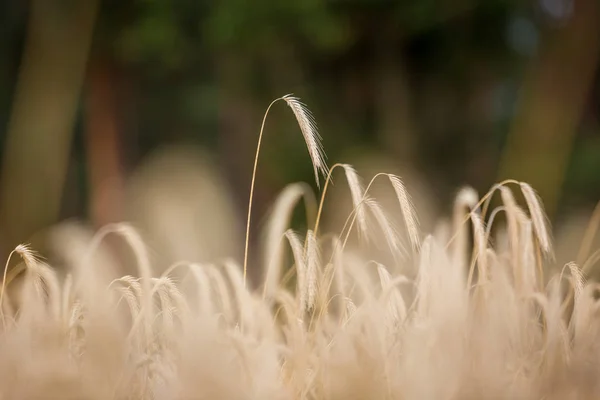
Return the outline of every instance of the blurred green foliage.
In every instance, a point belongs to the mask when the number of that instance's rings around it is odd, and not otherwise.
[[[561,26],[544,13],[539,1],[499,0],[310,0],[296,1],[246,0],[208,1],[186,0],[104,0],[101,5],[90,63],[99,58],[110,60],[122,76],[116,84],[124,94],[120,101],[123,143],[131,166],[150,150],[170,140],[189,139],[211,147],[221,158],[234,157],[219,150],[223,124],[221,115],[233,97],[244,98],[235,107],[244,108],[259,121],[269,101],[290,91],[301,97],[315,113],[329,158],[335,161],[354,148],[368,149],[397,158],[394,148],[409,147],[414,167],[424,172],[444,203],[459,185],[469,183],[484,191],[495,180],[499,159],[509,131],[525,69],[539,49],[539,37]],[[271,134],[265,147],[266,185],[278,190],[284,182],[300,179],[310,181],[310,169],[303,145],[287,111],[276,110],[270,123]],[[592,109],[583,116],[574,152],[565,185],[574,195],[565,200],[584,206],[600,197],[599,183],[598,109]],[[27,8],[22,1],[11,0],[0,3],[0,114],[0,135],[4,132],[23,39]],[[411,120],[411,131],[383,136],[386,122],[394,119]],[[390,85],[400,85],[406,93],[399,97]],[[258,123],[239,135],[257,134]],[[245,160],[254,149],[242,149]],[[236,188],[243,195],[248,188]],[[597,98],[598,86],[591,96]],[[79,123],[78,136],[84,127]]]

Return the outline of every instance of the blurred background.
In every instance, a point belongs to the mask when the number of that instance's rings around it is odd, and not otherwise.
[[[600,3],[596,0],[309,0],[294,1],[247,0],[0,0],[0,246],[3,257],[18,243],[32,240],[57,222],[75,219],[93,229],[118,220],[136,220],[157,244],[176,234],[178,239],[169,245],[165,261],[178,256],[198,258],[240,254],[229,241],[241,240],[257,138],[263,114],[271,100],[291,92],[302,99],[315,114],[329,162],[348,162],[364,168],[392,170],[407,179],[409,188],[422,192],[432,216],[450,211],[450,202],[459,187],[469,183],[483,194],[494,183],[508,177],[528,181],[541,194],[551,219],[558,223],[573,210],[590,210],[600,198],[600,85],[598,69],[600,50]],[[274,197],[288,182],[305,181],[313,185],[312,169],[300,132],[291,112],[281,103],[268,118],[257,183],[254,234]],[[205,249],[196,249],[203,231]]]

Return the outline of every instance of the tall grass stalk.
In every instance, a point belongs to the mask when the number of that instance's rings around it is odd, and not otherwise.
[[[319,173],[325,174],[327,170],[325,162],[325,154],[321,142],[321,138],[317,130],[316,124],[312,115],[305,105],[296,98],[291,95],[286,95],[271,102],[268,107],[264,115],[258,139],[257,147],[253,169],[248,205],[246,232],[243,266],[243,272],[244,286],[246,283],[251,216],[256,175],[257,168],[263,134],[267,116],[272,106],[277,102],[281,100],[285,101],[292,110],[297,120],[306,143],[314,169],[316,183],[319,187]]]

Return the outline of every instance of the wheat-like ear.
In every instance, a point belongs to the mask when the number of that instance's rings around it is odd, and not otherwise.
[[[118,298],[117,305],[123,299],[125,300],[128,306],[132,319],[134,319],[139,315],[140,309],[138,299],[131,287],[132,286],[127,286],[119,285],[116,290],[120,295],[119,300]]]
[[[520,181],[520,186],[528,207],[535,232],[541,248],[547,255],[551,255],[552,251],[551,239],[547,222],[547,218],[544,213],[543,207],[541,201],[535,191],[529,184]]]
[[[572,276],[574,280],[574,285],[576,296],[581,294],[584,288],[585,284],[585,278],[581,270],[577,265],[575,262],[569,262],[567,265],[569,268]]]
[[[167,341],[173,340],[173,336],[175,325],[175,317],[184,322],[184,318],[189,316],[187,304],[181,292],[171,278],[167,276],[162,276],[158,278],[151,279],[154,283],[152,290],[152,295],[153,299],[157,293],[160,304],[160,310],[159,314],[162,316],[163,326],[166,330],[164,334]]]
[[[37,264],[38,262],[38,258],[36,254],[33,250],[31,250],[30,246],[26,244],[20,244],[13,250],[18,254],[19,254],[27,266],[27,267],[31,267]]]
[[[181,291],[174,281],[170,278],[167,279],[169,280],[165,282],[169,290],[169,295],[174,305],[175,309],[175,313],[181,321],[185,321],[187,317],[190,318],[190,312],[187,300],[186,299]],[[166,277],[162,277],[163,279]]]
[[[462,188],[458,193],[455,198],[453,209],[452,222],[452,233],[456,239],[452,251],[452,255],[453,263],[463,269],[466,263],[466,259],[468,244],[468,229],[463,223],[466,214],[470,213],[479,201],[478,193],[472,188],[467,186]],[[466,213],[464,209],[468,210]]]
[[[468,287],[471,287],[472,278],[474,267],[476,262],[479,267],[478,270],[479,277],[478,278],[478,282],[487,281],[488,277],[487,258],[486,252],[487,248],[487,244],[484,225],[480,215],[472,212],[470,216],[471,218],[473,229],[474,247],[476,260],[472,260],[471,266],[468,279]]]
[[[566,301],[569,301],[572,292],[574,296],[574,306],[577,307],[580,301],[586,282],[585,278],[582,271],[575,262],[569,262],[562,268],[569,268],[571,277],[570,276],[571,289],[568,297]]]
[[[317,186],[320,186],[319,173],[320,173],[326,176],[328,169],[326,163],[326,156],[321,142],[322,138],[318,132],[316,123],[312,114],[305,104],[291,94],[289,94],[282,97],[282,98],[292,110],[296,118],[306,143],[312,162]]]
[[[174,321],[174,316],[178,310],[174,306],[171,296],[171,291],[176,290],[170,278],[166,277],[161,278],[153,278],[154,286],[152,290],[153,296],[157,293],[160,306],[159,307],[159,313],[162,318],[162,328],[167,331],[162,333],[168,338],[173,335]]]
[[[116,305],[120,304],[122,300],[125,300],[128,306],[134,327],[131,328],[130,336],[134,331],[135,329],[139,329],[138,325],[140,322],[140,315],[143,292],[142,294],[142,285],[139,283],[139,279],[129,275],[128,275],[118,278],[109,283],[108,290],[116,286],[114,290],[120,295],[116,300]]]
[[[414,250],[418,250],[420,245],[419,228],[419,221],[410,196],[404,184],[399,177],[391,174],[388,175],[388,176],[395,192],[400,205],[402,214],[405,221],[406,226],[411,244]]]
[[[297,289],[299,305],[299,309],[306,309],[307,302],[308,286],[307,268],[304,253],[303,245],[297,233],[290,229],[291,230],[286,231],[285,236],[292,250],[295,266],[297,281]]]
[[[317,240],[312,231],[308,230],[306,240],[307,240],[306,261],[306,310],[310,310],[314,308],[318,289],[318,270],[320,263],[320,252]]]
[[[72,306],[69,310],[70,314],[66,322],[66,326],[68,327],[68,334],[69,350],[71,354],[75,357],[81,357],[83,352],[82,343],[83,341],[79,332],[82,328],[81,323],[84,317],[84,308],[79,300],[74,300]]]
[[[366,235],[368,229],[367,226],[367,219],[364,204],[361,203],[364,195],[364,186],[361,179],[356,172],[356,171],[350,164],[341,164],[344,170],[348,185],[350,190],[353,208],[356,210],[356,217],[358,229],[360,235]]]

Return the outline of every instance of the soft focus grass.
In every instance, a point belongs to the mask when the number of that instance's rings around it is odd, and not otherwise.
[[[554,269],[552,237],[540,200],[528,184],[511,180],[501,182],[480,198],[473,189],[463,188],[456,196],[452,215],[438,223],[432,233],[422,232],[408,190],[399,176],[380,172],[366,186],[352,166],[338,163],[327,169],[316,125],[305,106],[294,97],[283,96],[299,122],[319,182],[319,174],[326,176],[319,202],[308,185],[295,183],[285,188],[276,201],[265,227],[263,248],[251,250],[261,253],[262,281],[258,287],[251,287],[246,277],[250,244],[247,237],[244,260],[214,260],[214,264],[181,261],[156,274],[152,270],[148,248],[135,229],[126,223],[106,226],[89,243],[73,236],[67,247],[68,274],[59,274],[26,246],[18,246],[11,256],[23,259],[17,268],[5,272],[0,298],[2,329],[0,340],[0,399],[410,399],[597,399],[599,366],[597,284],[585,281],[598,256],[592,245],[599,219],[595,214],[585,235],[576,261]],[[321,223],[332,180],[344,175],[353,209],[338,232],[325,230]],[[102,253],[101,243],[108,234],[120,236],[135,256],[137,274],[114,279],[112,265]],[[370,192],[375,181],[385,181],[398,204],[386,208]],[[300,232],[289,229],[292,212],[304,199],[309,229]],[[498,194],[502,204],[491,210],[491,198]],[[249,234],[252,212],[250,197],[247,230]],[[520,205],[515,198],[516,191],[526,200]],[[259,163],[260,138],[253,172]]]

